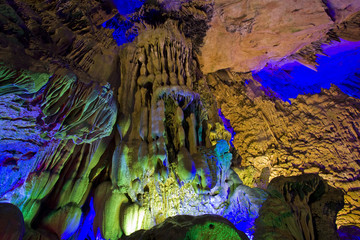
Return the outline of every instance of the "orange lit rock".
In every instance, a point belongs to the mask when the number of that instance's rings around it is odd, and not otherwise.
[[[330,29],[335,27],[335,23],[327,13],[327,6],[320,0],[313,1],[301,0],[302,1],[293,0],[285,2],[279,0],[271,1],[263,1],[257,0],[253,1],[245,0],[240,1],[230,0],[219,0],[215,1],[214,14],[210,24],[210,28],[207,32],[199,59],[202,67],[202,71],[206,73],[214,72],[221,69],[231,69],[237,72],[247,72],[253,70],[260,70],[268,61],[277,61],[290,55],[293,54],[305,46],[324,37]],[[327,1],[331,7],[330,11],[334,11],[335,19],[339,22],[354,13],[360,10],[360,3],[356,1]]]

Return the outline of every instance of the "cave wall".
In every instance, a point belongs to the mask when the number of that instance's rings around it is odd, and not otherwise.
[[[209,89],[214,89],[213,94],[215,95],[225,117],[229,119],[236,134],[233,143],[241,158],[241,166],[237,169],[244,182],[250,186],[265,187],[272,178],[279,176],[293,176],[305,173],[315,173],[327,180],[330,185],[345,190],[345,206],[339,214],[337,221],[339,225],[350,223],[356,225],[359,217],[358,195],[359,173],[359,100],[343,93],[334,85],[329,89],[323,89],[320,94],[306,95],[299,95],[296,99],[292,99],[291,104],[274,97],[269,96],[261,85],[253,79],[251,74],[246,75],[233,73],[228,71],[224,71],[208,75]],[[248,178],[249,174],[255,177]]]
[[[0,198],[17,206],[22,212],[25,224],[25,239],[75,239],[94,238],[118,239],[142,228],[148,229],[170,217],[181,214],[199,215],[204,214],[218,214],[231,221],[237,229],[252,237],[255,231],[254,223],[271,190],[266,190],[271,180],[281,176],[295,176],[308,173],[317,174],[330,185],[345,192],[345,206],[338,215],[336,224],[359,226],[359,199],[358,195],[360,123],[359,98],[349,96],[334,85],[315,94],[301,94],[288,101],[263,81],[257,71],[268,63],[270,74],[288,62],[295,61],[314,69],[320,53],[324,54],[322,44],[332,44],[340,38],[357,41],[359,21],[356,13],[359,9],[358,2],[316,1],[312,6],[301,0],[286,7],[278,1],[261,2],[253,1],[148,1],[113,2],[109,1],[34,1],[2,0],[0,4],[0,61],[0,180]],[[323,230],[311,231],[312,223],[295,225],[296,231],[309,232],[310,239]],[[358,75],[354,74],[349,89],[357,88]],[[337,208],[328,216],[332,220],[336,218]],[[302,221],[296,213],[292,218]],[[291,84],[291,76],[284,79]],[[196,229],[205,227],[202,222]]]

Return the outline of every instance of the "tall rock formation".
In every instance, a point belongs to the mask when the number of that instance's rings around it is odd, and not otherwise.
[[[359,199],[358,195],[360,123],[358,95],[349,96],[351,89],[359,89],[357,71],[342,86],[349,91],[345,93],[335,85],[316,94],[302,94],[286,103],[276,90],[268,88],[256,72],[265,66],[270,73],[295,60],[313,69],[320,54],[324,54],[323,46],[341,38],[351,41],[359,41],[359,3],[355,1],[294,1],[285,5],[280,1],[181,0],[131,1],[0,0],[0,200],[11,204],[1,205],[17,224],[0,233],[11,237],[24,235],[24,239],[126,239],[141,233],[145,236],[168,229],[184,231],[184,238],[230,236],[245,238],[262,235],[268,226],[265,218],[274,194],[271,186],[282,194],[281,198],[295,214],[291,219],[299,222],[290,232],[301,232],[305,239],[314,239],[328,225],[335,231],[334,218],[342,203],[333,192],[344,191],[345,207],[340,212],[336,222],[344,229],[349,225],[359,226]],[[320,176],[292,178],[276,178],[300,175],[312,172]],[[291,73],[286,69],[280,72],[291,85]],[[255,233],[255,220],[260,214],[265,214],[258,219],[259,232]],[[328,211],[329,221],[320,216],[321,210]],[[310,184],[304,199],[301,191]],[[293,194],[294,199],[288,199],[288,190]],[[303,212],[313,220],[304,220]],[[322,206],[335,203],[335,208]],[[289,189],[282,193],[284,183]]]

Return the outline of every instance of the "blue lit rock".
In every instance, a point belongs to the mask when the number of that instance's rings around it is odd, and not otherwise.
[[[259,211],[262,205],[269,195],[261,189],[251,188],[247,186],[243,185],[239,185],[231,194],[228,199],[229,205],[226,209],[223,216],[234,224],[236,228],[242,231],[249,233],[249,236],[253,234],[255,229],[254,226],[255,221],[259,216]]]
[[[39,107],[26,106],[26,100],[14,94],[9,94],[0,96],[0,112],[1,116],[0,121],[0,140],[0,160],[1,166],[0,170],[1,182],[0,195],[2,196],[11,189],[16,186],[21,186],[28,173],[34,170],[37,166],[37,153],[47,141],[41,138],[41,129],[37,125],[37,118],[41,116],[41,112]]]
[[[347,191],[346,199],[347,207],[339,218],[342,223],[358,224],[358,130],[358,100],[346,96],[334,87],[317,94],[300,96],[290,104],[276,98],[276,94],[253,79],[250,72],[243,74],[224,70],[208,75],[202,75],[211,69],[234,68],[252,70],[257,69],[270,60],[295,59],[311,67],[321,42],[335,40],[342,36],[357,40],[358,22],[355,15],[344,24],[336,26],[345,17],[359,10],[357,1],[315,1],[311,6],[304,0],[294,1],[286,5],[277,0],[267,3],[255,0],[249,2],[228,0],[208,1],[169,0],[149,1],[85,1],[1,1],[0,18],[0,60],[15,66],[11,71],[0,69],[1,120],[1,198],[17,205],[23,213],[27,229],[25,239],[117,239],[141,228],[149,229],[171,217],[182,214],[196,215],[213,214],[226,217],[251,238],[254,231],[253,224],[267,196],[264,190],[244,186],[237,173],[245,178],[244,183],[266,188],[270,179],[281,174],[292,175],[309,172],[319,173],[334,185]],[[214,228],[226,229],[228,226],[206,222],[193,225],[183,232],[186,239],[219,237],[211,233]],[[329,210],[326,216],[333,219],[335,210],[321,207],[322,201],[312,202],[314,222],[333,227],[321,217],[322,210]],[[341,83],[350,92],[358,87],[355,75]],[[270,202],[279,207],[273,214],[288,213],[289,208],[286,204]],[[296,216],[285,223],[291,225],[298,220],[306,228],[303,217]],[[305,206],[301,200],[289,207],[295,212]],[[229,240],[227,233],[236,231],[232,227],[221,235]],[[278,238],[283,239],[290,235],[283,230]],[[322,197],[331,199],[334,192],[329,191]],[[290,228],[290,234],[298,236],[297,228]],[[308,237],[311,231],[303,230]]]
[[[345,227],[340,227],[338,230],[338,232],[340,239],[345,240],[351,240],[355,239],[356,240],[360,239],[360,228],[355,226],[343,226]]]
[[[42,128],[39,124],[39,119],[42,115],[40,106],[32,103],[33,99],[30,93],[34,93],[40,90],[46,83],[49,79],[49,75],[44,73],[33,73],[29,71],[18,71],[10,67],[0,65],[0,123],[0,174],[1,178],[0,191],[0,196],[3,196],[10,191],[22,186],[28,174],[36,169],[39,156],[38,152],[42,150],[46,152],[48,140],[42,137]],[[4,198],[11,199],[11,193]],[[26,94],[21,97],[20,94]]]

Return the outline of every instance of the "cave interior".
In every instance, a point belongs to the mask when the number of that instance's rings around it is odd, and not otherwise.
[[[0,240],[180,240],[239,239],[351,240],[360,239],[360,0],[85,0],[0,0]]]

